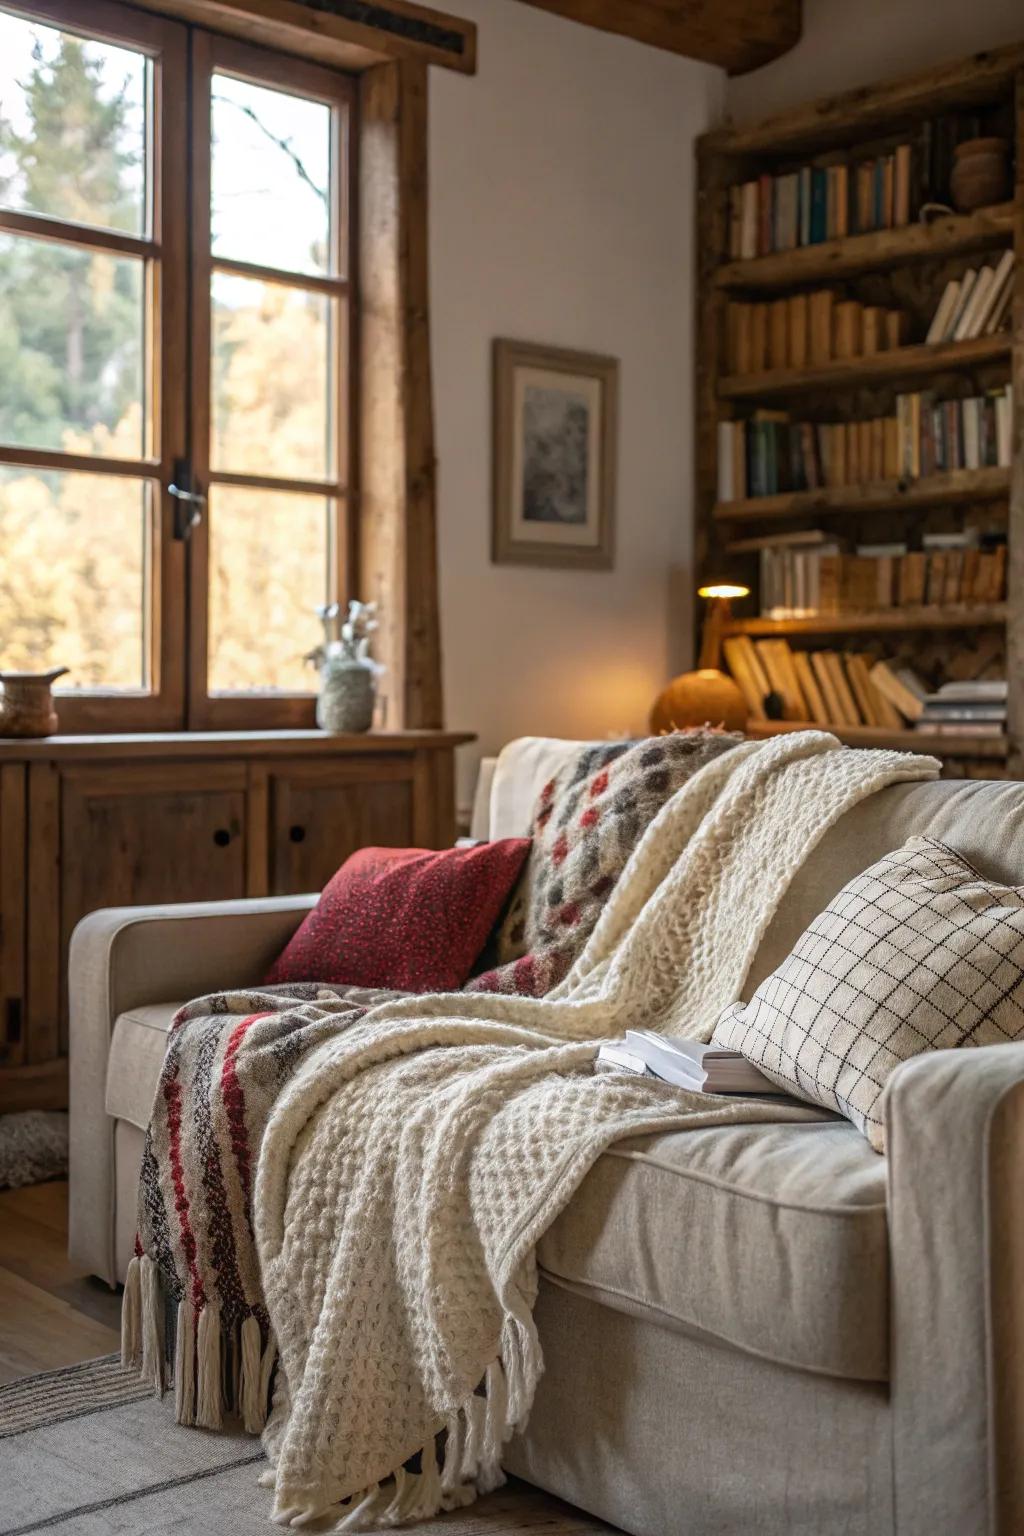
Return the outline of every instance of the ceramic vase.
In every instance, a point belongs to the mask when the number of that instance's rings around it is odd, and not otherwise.
[[[321,729],[334,733],[360,733],[369,730],[372,724],[376,691],[376,672],[374,666],[356,662],[326,667],[321,671],[321,688],[316,707],[316,721]]]

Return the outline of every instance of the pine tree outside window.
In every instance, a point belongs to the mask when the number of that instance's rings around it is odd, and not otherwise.
[[[69,665],[60,703],[62,722],[71,729],[267,728],[312,723],[312,676],[302,661],[319,636],[316,606],[348,595],[351,269],[349,195],[352,180],[351,81],[339,73],[97,0],[38,0],[19,6],[0,1],[0,669],[30,671]]]

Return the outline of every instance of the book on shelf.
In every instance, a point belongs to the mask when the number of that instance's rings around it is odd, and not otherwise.
[[[599,1047],[596,1066],[600,1070],[623,1070],[657,1077],[678,1087],[694,1092],[714,1094],[769,1094],[785,1096],[786,1090],[773,1082],[737,1051],[689,1039],[669,1038],[648,1030],[627,1030],[623,1041],[609,1041]]]
[[[748,642],[761,660],[770,685],[770,712],[763,697],[760,705],[775,718],[796,722],[807,721],[823,726],[857,727],[864,726],[893,731],[903,730],[905,717],[872,676],[876,665],[872,656],[857,651],[842,653],[827,649],[810,651],[793,650],[784,639]]]
[[[941,736],[958,737],[973,737],[1000,738],[1005,735],[1005,725],[1001,723],[984,721],[969,723],[937,723],[921,721],[916,723],[913,729],[918,732],[926,732]]]
[[[953,681],[942,685],[931,697],[935,699],[959,704],[968,703],[1006,703],[1008,699],[1008,684],[1006,679],[978,679],[976,680]]]
[[[1008,323],[1009,309],[1013,285],[1014,253],[1011,249],[1006,251],[994,266],[986,264],[979,269],[968,268],[959,279],[951,279],[945,286],[925,338],[927,345],[971,339],[994,333]]]
[[[952,682],[931,693],[912,668],[859,651],[793,650],[783,638],[754,642],[747,636],[731,636],[726,643],[725,660],[755,720],[775,719],[830,728],[864,728],[894,733],[910,729],[944,736],[1002,736],[1006,732],[1007,682]]]
[[[914,479],[956,469],[977,469],[985,467],[1009,467],[1011,460],[1012,410],[1012,385],[1006,385],[966,399],[941,400],[930,391],[901,394],[896,397],[900,474]]]
[[[825,652],[812,652],[809,656],[811,672],[819,686],[819,692],[823,703],[825,719],[820,723],[845,725],[850,723],[837,689],[833,670],[828,664],[828,659]]]
[[[731,260],[741,260],[881,230],[905,227],[919,218],[926,204],[949,210],[954,151],[961,141],[984,133],[978,113],[947,112],[922,122],[900,142],[876,139],[845,151],[831,152],[797,166],[780,167],[777,174],[763,173],[729,189],[728,253]]]
[[[831,361],[876,354],[903,345],[910,324],[905,311],[864,304],[827,287],[771,301],[730,301],[726,308],[726,366],[728,373],[743,376],[767,371],[794,370]]]
[[[723,653],[729,672],[741,690],[751,718],[760,721],[768,719],[764,701],[771,688],[761,660],[750,638],[745,636],[734,636],[723,639]]]
[[[927,391],[898,395],[896,416],[849,422],[804,422],[791,420],[786,412],[760,409],[744,420],[718,421],[718,501],[723,502],[826,488],[856,487],[877,482],[919,479],[953,470],[1009,467],[1011,460],[1012,386],[1008,384],[985,394],[957,400],[940,400]]]
[[[844,541],[822,537],[820,529],[790,534],[779,540],[739,541],[739,546],[759,554],[759,612],[762,617],[778,620],[798,619],[823,614],[863,613],[900,608],[1001,602],[1005,595],[1007,549],[1003,532],[982,533],[973,527],[955,534],[923,534],[921,550],[909,550],[905,542],[863,543],[850,548]]]
[[[811,659],[807,652],[800,650],[792,651],[794,666],[798,683],[809,713],[809,718],[816,724],[826,725],[831,722],[828,707],[811,663]]]
[[[897,733],[909,727],[939,734],[997,736],[1004,734],[1006,719],[1006,682],[951,683],[931,693],[912,668],[856,650],[842,652],[829,649],[795,650],[782,638],[753,641],[748,636],[734,636],[725,641],[725,662],[746,700],[752,719],[814,724],[827,728],[870,728]]]
[[[944,685],[924,698],[921,713],[914,723],[919,730],[935,730],[940,733],[967,734],[972,728],[985,735],[999,735],[1006,729],[1008,692],[1005,679],[974,682],[957,682]]]
[[[812,528],[784,531],[776,531],[769,534],[743,537],[729,541],[725,551],[730,554],[749,553],[756,553],[769,548],[784,548],[790,546],[806,547],[823,544],[833,544],[836,540],[836,535],[823,529]]]
[[[876,690],[886,698],[903,720],[913,723],[922,717],[927,692],[924,685],[912,669],[891,664],[883,658],[873,664],[870,671],[870,678]]]
[[[831,159],[831,163],[806,165],[778,175],[763,174],[729,189],[729,254],[732,259],[746,259],[816,244],[854,234],[905,226],[917,215],[912,145],[904,142],[887,153],[861,158]]]

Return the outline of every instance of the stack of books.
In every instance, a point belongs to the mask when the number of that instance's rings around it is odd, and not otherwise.
[[[1008,385],[982,395],[956,400],[937,400],[931,391],[897,395],[897,416],[899,437],[900,473],[910,479],[956,469],[975,469],[988,466],[1008,467],[1011,462],[1012,386]]]
[[[784,639],[753,641],[740,635],[724,641],[725,658],[731,674],[744,695],[752,720],[765,721],[771,719],[841,728],[869,727],[896,733],[911,725],[916,731],[950,735],[1000,736],[1005,733],[1007,688],[1005,681],[950,683],[931,693],[912,668],[858,652],[793,651]]]
[[[1005,680],[949,682],[934,692],[924,696],[919,714],[913,722],[916,730],[950,736],[975,735],[999,737],[1005,733],[1007,714],[1007,684]]]
[[[1008,326],[1012,309],[1014,254],[1012,249],[1005,252],[996,266],[984,265],[979,269],[969,268],[960,279],[950,279],[946,285],[926,336],[926,344],[935,344],[963,340],[994,334]]]
[[[902,607],[1000,602],[1005,596],[1007,550],[1004,532],[983,533],[972,527],[961,532],[924,534],[919,549],[909,549],[905,542],[850,545],[820,529],[736,541],[730,548],[733,553],[758,553],[760,566],[760,616],[780,620],[827,614],[866,612]]]
[[[729,252],[731,259],[744,259],[811,245],[853,234],[905,226],[916,214],[911,144],[900,144],[891,152],[853,162],[807,165],[777,176],[766,174],[730,189]]]
[[[724,640],[724,654],[729,670],[743,694],[752,719],[764,721],[770,719],[845,727],[865,726],[892,731],[904,729],[904,716],[877,679],[878,664],[869,654],[795,650],[783,639],[752,641],[747,636],[735,636]]]
[[[903,346],[910,328],[906,312],[844,298],[832,289],[821,289],[767,302],[729,302],[726,315],[727,369],[732,374],[745,375],[771,370],[792,369],[875,354]]]
[[[623,1040],[604,1043],[598,1050],[596,1068],[601,1071],[628,1071],[639,1075],[652,1076],[692,1092],[711,1094],[769,1094],[785,1096],[786,1090],[775,1084],[737,1051],[688,1039],[674,1039],[646,1030],[627,1030]]]

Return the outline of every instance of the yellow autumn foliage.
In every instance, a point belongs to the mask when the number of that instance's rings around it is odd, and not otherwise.
[[[0,467],[0,667],[12,670],[40,670],[65,664],[73,668],[66,685],[75,688],[130,689],[144,687],[152,548],[146,483],[107,475],[50,472]],[[315,679],[301,661],[321,633],[313,609],[328,596],[329,520],[324,497],[214,486],[210,501],[210,685],[214,691],[311,690]],[[215,467],[236,472],[320,480],[331,478],[327,436],[327,360],[331,335],[325,299],[281,286],[230,280],[227,299],[214,307],[213,432],[211,459]],[[115,427],[65,432],[61,447],[67,452],[123,458],[138,456],[142,406],[134,404]]]

